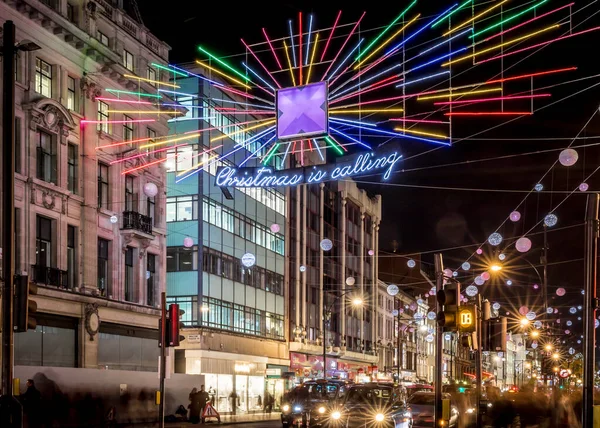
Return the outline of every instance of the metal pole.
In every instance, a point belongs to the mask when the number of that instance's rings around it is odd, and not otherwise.
[[[166,318],[167,314],[166,307],[166,293],[162,291],[161,296],[161,335],[160,339],[161,343],[160,366],[160,388],[159,414],[159,427],[164,428],[165,396],[165,387],[166,365],[167,331],[166,333],[167,327]],[[174,321],[178,323],[178,320]]]
[[[397,359],[396,364],[397,362],[397,381],[399,385],[400,383],[401,360],[402,357],[401,348],[401,337],[400,314],[400,300],[397,300],[398,304],[397,325]]]
[[[14,229],[14,127],[15,115],[14,111],[15,95],[15,27],[12,21],[6,21],[3,26],[3,75],[2,134],[3,138],[2,155],[2,232],[3,236],[2,249],[2,271],[4,286],[2,290],[2,386],[1,390],[2,396],[12,397],[13,393],[12,387],[13,383],[13,342],[14,338],[13,327],[13,297]]]
[[[442,350],[443,346],[442,337],[442,327],[437,324],[436,331],[436,347],[435,351],[436,355],[435,382],[434,381],[435,391],[435,417],[434,419],[436,422],[435,426],[438,427],[442,418],[442,369],[443,365],[442,356]],[[443,260],[441,252],[434,255],[434,260],[436,283],[436,292],[437,292],[443,289]],[[436,300],[436,313],[439,313],[441,309],[441,304]]]
[[[322,352],[323,350],[323,378],[326,379],[326,370],[327,365],[326,360],[326,331],[327,315],[327,311],[324,307],[323,312],[323,344],[322,342],[323,347]]]
[[[543,230],[543,235],[544,243],[542,260],[543,266],[543,296],[544,311],[546,311],[548,307],[548,296],[547,292],[548,282],[547,268],[548,258],[547,259],[548,254],[547,233],[547,227],[544,223]]]
[[[477,341],[476,360],[476,403],[477,407],[476,411],[477,419],[477,427],[482,427],[482,412],[481,408],[482,384],[482,352],[483,348],[482,337],[482,327],[484,319],[485,318],[489,317],[489,310],[484,310],[481,298],[481,294],[478,294],[478,310],[480,310],[476,328]],[[486,303],[486,308],[489,309],[489,303]]]
[[[597,247],[598,233],[598,215],[600,200],[600,195],[596,194],[588,195],[586,211],[585,255],[584,262],[585,282],[584,305],[584,335],[585,333],[584,348],[583,387],[582,418],[582,426],[587,427],[593,425],[593,407],[594,403],[593,398],[594,389],[595,343],[595,324],[596,310],[598,306],[596,294],[597,264],[598,251]]]

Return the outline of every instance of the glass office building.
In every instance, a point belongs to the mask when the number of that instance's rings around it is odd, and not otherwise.
[[[267,385],[275,398],[283,392],[282,383],[273,380],[274,374],[287,372],[289,364],[286,340],[285,269],[286,198],[284,194],[274,189],[230,189],[222,191],[214,182],[217,169],[221,166],[239,165],[250,155],[255,154],[244,166],[256,166],[269,147],[266,138],[258,138],[246,146],[246,142],[256,131],[245,131],[245,122],[256,121],[257,117],[238,112],[245,107],[227,93],[219,91],[201,77],[208,76],[201,68],[189,69],[195,76],[173,79],[180,88],[174,89],[177,101],[188,108],[187,113],[170,122],[170,132],[174,140],[168,152],[166,217],[168,234],[167,241],[167,298],[169,303],[178,303],[185,312],[183,316],[185,340],[175,353],[175,371],[184,373],[204,375],[206,388],[210,391],[219,412],[230,412],[233,391],[238,395],[239,410],[249,412],[258,409]],[[242,263],[242,256],[249,253],[255,257],[255,264],[249,267]],[[234,152],[223,159],[219,156]]]

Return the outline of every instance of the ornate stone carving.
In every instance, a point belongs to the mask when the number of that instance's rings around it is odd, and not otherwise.
[[[123,240],[122,251],[124,254],[127,250],[129,244],[133,241],[133,237],[129,234],[125,234],[124,236],[123,234]]]
[[[143,259],[143,258],[146,253],[147,249],[150,245],[151,244],[151,240],[146,238],[142,239],[140,241],[141,246],[139,250],[139,258],[140,260]]]
[[[43,190],[42,193],[42,202],[43,206],[47,209],[53,210],[55,207],[56,199],[56,195],[52,192],[46,191],[48,190]]]
[[[89,303],[85,305],[85,326],[86,330],[90,337],[90,341],[94,341],[94,336],[99,332],[100,321],[98,311],[98,305],[95,303]]]
[[[86,77],[83,77],[80,81],[80,87],[83,93],[87,99],[91,99],[93,101],[102,94],[102,90],[97,85],[97,84]]]

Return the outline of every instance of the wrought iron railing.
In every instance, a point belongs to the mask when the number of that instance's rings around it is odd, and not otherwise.
[[[130,230],[136,230],[141,231],[147,234],[151,235],[153,231],[152,218],[150,217],[134,211],[123,211],[123,229]]]
[[[32,278],[35,283],[40,284],[58,287],[68,289],[72,288],[73,284],[69,284],[69,279],[68,272],[55,268],[45,266],[37,265],[32,265]]]

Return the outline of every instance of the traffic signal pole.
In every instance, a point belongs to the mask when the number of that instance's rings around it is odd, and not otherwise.
[[[478,293],[478,304],[476,309],[481,311],[477,320],[476,330],[477,340],[477,349],[475,354],[476,358],[476,378],[477,382],[476,387],[476,406],[477,427],[482,427],[482,412],[481,408],[482,384],[482,351],[483,347],[482,338],[482,322],[486,315],[484,312],[480,293]]]
[[[443,327],[437,322],[436,333],[436,347],[435,351],[436,359],[435,382],[434,381],[435,393],[435,408],[434,419],[436,422],[435,427],[440,426],[440,421],[442,421],[442,378],[443,362],[442,358],[443,338]],[[436,282],[436,293],[443,289],[444,282],[443,271],[443,260],[441,252],[434,254],[434,262]],[[437,313],[440,313],[442,306],[438,299],[436,299]]]
[[[160,366],[159,368],[160,372],[159,376],[160,380],[159,393],[159,427],[164,428],[165,398],[166,359],[167,339],[167,325],[166,318],[167,314],[166,301],[166,292],[161,292],[161,321],[160,319],[161,326],[160,333],[161,337],[159,338],[161,346],[160,347]]]

